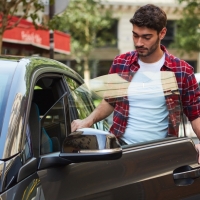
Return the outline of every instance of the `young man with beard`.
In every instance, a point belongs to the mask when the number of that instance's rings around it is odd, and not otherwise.
[[[178,85],[184,112],[191,122],[194,131],[200,139],[200,91],[191,66],[184,61],[177,58],[169,53],[161,43],[162,40],[165,36],[167,31],[166,27],[167,19],[165,12],[155,5],[149,4],[139,8],[130,20],[133,26],[132,32],[135,49],[136,50],[117,56],[114,60],[109,72],[110,74],[117,73],[127,73],[131,74],[135,73],[134,77],[131,81],[137,76],[138,72],[149,71],[155,73],[161,71],[171,71],[175,74]],[[145,98],[140,101],[128,95],[128,98],[115,103],[116,104],[109,103],[109,100],[103,100],[100,104],[88,117],[83,120],[74,120],[72,123],[72,131],[82,128],[89,127],[108,116],[114,111],[113,123],[109,131],[128,144],[167,137],[166,136],[169,111],[168,111],[165,98],[157,98],[155,102]],[[143,111],[147,113],[145,121],[141,120],[143,117],[141,110],[145,108],[149,112]],[[150,108],[159,105],[165,105],[155,111],[150,111]],[[153,128],[151,130],[146,128],[145,124],[153,124]],[[198,143],[195,148],[200,152],[200,146]],[[141,128],[145,127],[144,129],[141,135]],[[143,77],[137,77],[139,80]],[[155,135],[155,132],[160,134]],[[149,107],[145,107],[147,104]]]

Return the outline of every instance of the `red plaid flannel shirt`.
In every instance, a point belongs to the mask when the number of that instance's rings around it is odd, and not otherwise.
[[[161,69],[161,71],[171,71],[175,73],[176,80],[178,85],[182,107],[183,111],[190,121],[192,121],[200,116],[200,91],[196,79],[194,75],[193,68],[189,64],[184,61],[179,59],[168,53],[165,47],[161,44],[161,48],[165,53],[165,60],[164,64]],[[118,137],[122,136],[125,131],[127,124],[129,112],[129,103],[127,97],[121,97],[121,100],[118,100],[114,103],[109,103],[114,106],[113,123],[109,131],[114,134]],[[109,73],[111,74],[113,73],[124,74],[137,72],[139,68],[138,59],[138,55],[136,51],[132,51],[127,53],[117,56],[114,60],[110,69]],[[178,95],[168,95],[170,96],[165,96],[166,100],[167,107],[169,111],[169,124],[168,133],[173,135],[178,136],[178,130],[180,122],[180,109]],[[109,101],[109,99],[106,100],[109,102],[113,102],[113,100]],[[130,81],[132,77],[127,77]]]

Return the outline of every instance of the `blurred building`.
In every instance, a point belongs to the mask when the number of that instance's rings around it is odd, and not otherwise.
[[[115,44],[108,43],[103,47],[95,49],[91,54],[91,78],[102,75],[107,74],[110,67],[115,56],[128,51],[134,50],[134,47],[132,37],[132,25],[129,21],[135,12],[140,6],[151,3],[156,5],[162,8],[166,13],[168,18],[167,27],[168,31],[166,36],[161,42],[168,48],[169,52],[176,56],[185,60],[189,63],[194,67],[195,72],[200,72],[200,53],[194,52],[187,54],[181,55],[179,51],[169,48],[170,44],[173,42],[176,32],[176,20],[180,19],[183,7],[183,5],[179,5],[178,0],[101,0],[104,7],[112,12],[115,22],[109,31],[113,34],[113,36],[116,40]],[[46,57],[49,57],[49,49],[34,45],[30,44],[30,45],[27,44],[21,45],[18,43],[7,42],[4,39],[4,47],[2,53],[17,55],[38,55]],[[73,68],[75,61],[73,61],[71,57],[70,52],[65,54],[61,53],[55,51],[54,58],[66,64],[67,64]],[[45,6],[45,12],[40,11],[38,14],[40,17],[39,24],[43,21],[48,21],[48,13]],[[19,7],[18,11],[17,16],[21,16],[23,13],[22,9]],[[64,0],[55,0],[61,5]],[[48,2],[48,0],[41,0],[44,2]],[[31,22],[31,18],[27,20]],[[34,12],[31,9],[30,12]],[[69,0],[64,1],[69,2]]]
[[[189,63],[194,67],[195,72],[200,71],[200,60],[199,56],[197,52],[192,52],[191,54],[187,54],[181,55],[179,51],[169,48],[169,45],[173,42],[176,31],[176,20],[180,19],[183,7],[183,6],[179,4],[177,0],[138,0],[140,1],[134,0],[107,0],[103,1],[105,9],[109,9],[114,13],[114,17],[116,20],[116,22],[110,31],[113,33],[113,37],[116,37],[117,39],[115,46],[106,46],[102,48],[95,49],[90,58],[99,60],[98,68],[97,66],[98,71],[96,75],[101,75],[107,73],[114,57],[119,54],[129,51],[133,50],[134,48],[132,37],[132,25],[129,21],[130,19],[138,8],[143,5],[152,3],[162,8],[166,13],[168,18],[167,27],[167,33],[166,37],[162,40],[162,44],[166,46],[169,52],[176,56],[185,60]]]
[[[2,54],[16,55],[25,56],[37,56],[50,57],[50,31],[41,26],[39,29],[36,29],[33,23],[31,17],[21,20],[17,27],[10,30],[6,30],[4,34],[3,39]],[[59,31],[54,31],[54,59],[59,60],[67,60],[67,57],[70,53],[70,35]],[[45,11],[41,10],[38,11],[37,14],[39,17],[37,21],[36,21],[39,26],[43,22],[47,22],[48,20],[49,11],[46,9],[49,7],[48,0],[40,0],[44,2],[42,3],[48,2],[45,4]],[[24,15],[23,6],[22,8],[22,3],[19,3],[16,14],[11,19],[11,24],[16,22],[19,18]],[[62,0],[56,0],[56,2],[62,5],[62,8],[56,7],[55,11],[57,15],[58,11],[62,11],[66,8],[68,0],[66,0],[63,4]],[[29,10],[30,14],[35,12],[33,5]]]

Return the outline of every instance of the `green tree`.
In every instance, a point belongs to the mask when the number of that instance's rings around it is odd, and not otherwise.
[[[36,26],[34,27],[38,27],[38,20],[39,18],[38,11],[43,11],[44,9],[44,5],[41,1],[35,0],[0,0],[0,53],[1,55],[2,47],[2,43],[3,35],[6,30],[9,30],[15,27],[19,24],[22,19],[27,19],[25,18],[31,17],[34,25]],[[14,22],[12,19],[13,16],[17,15],[19,8],[20,10],[20,16],[17,21]],[[50,3],[53,3],[54,1],[55,0],[50,0]]]
[[[177,49],[183,50],[188,52],[193,51],[199,52],[200,50],[200,0],[179,0],[180,4],[186,5],[185,6],[183,10],[183,17],[179,20],[177,22],[177,32],[176,34],[174,44],[173,42],[172,47],[179,48]]]
[[[111,11],[104,9],[102,5],[100,0],[71,0],[65,12],[60,16],[55,16],[53,20],[51,21],[51,25],[54,26],[54,29],[58,29],[62,31],[67,32],[71,34],[71,54],[73,58],[77,61],[77,63],[83,62],[84,69],[84,77],[87,83],[90,77],[89,63],[91,51],[96,47],[103,46],[108,40],[110,43],[114,43],[116,39],[109,33],[103,30],[109,29],[114,21]],[[98,38],[98,33],[102,32],[99,37]]]

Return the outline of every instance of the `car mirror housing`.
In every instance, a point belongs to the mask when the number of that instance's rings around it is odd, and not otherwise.
[[[80,129],[75,132],[71,133],[68,137],[67,136],[63,143],[61,152],[60,157],[64,158],[71,161],[72,162],[83,162],[90,161],[107,160],[111,160],[120,158],[122,155],[122,149],[117,139],[113,134],[103,131],[90,128],[83,128],[85,129]]]

